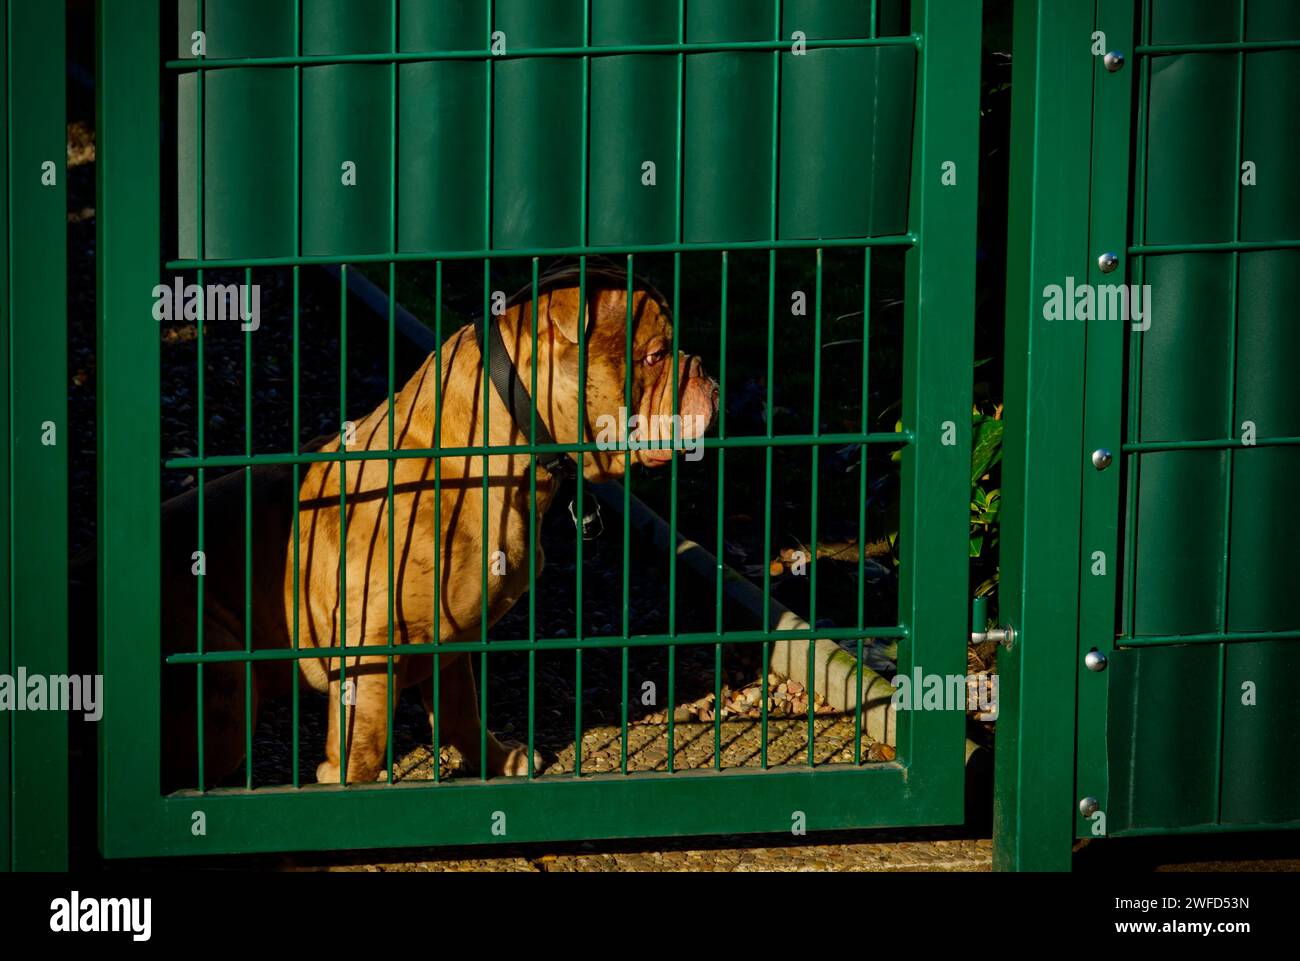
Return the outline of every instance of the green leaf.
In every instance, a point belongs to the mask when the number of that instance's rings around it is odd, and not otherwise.
[[[972,484],[976,484],[1002,458],[1003,421],[979,414],[973,421],[972,464]]]

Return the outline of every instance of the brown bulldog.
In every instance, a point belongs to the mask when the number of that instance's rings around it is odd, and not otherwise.
[[[527,591],[529,549],[542,569],[542,545],[529,545],[530,469],[536,473],[538,517],[553,503],[563,474],[577,472],[573,459],[513,453],[488,458],[487,541],[483,543],[483,455],[442,457],[440,511],[435,511],[435,461],[424,457],[397,458],[393,471],[391,634],[395,645],[479,640],[484,591],[490,627]],[[389,634],[388,461],[375,459],[322,463],[302,467],[295,556],[292,467],[252,469],[251,642],[256,649],[291,648],[295,623],[301,648],[387,646]],[[516,295],[498,322],[500,341],[489,330],[488,353],[504,344],[518,379],[510,390],[503,389],[510,367],[488,377],[489,435],[484,439],[482,330],[470,325],[451,336],[441,349],[441,369],[432,353],[393,400],[395,447],[432,450],[439,416],[442,449],[528,444],[527,391],[536,354],[538,442],[548,435],[565,444],[578,439],[579,277],[574,267],[545,277],[539,286],[536,346],[532,338],[531,287]],[[402,688],[418,685],[433,724],[432,655],[394,655],[392,692],[383,654],[347,657],[344,714],[341,718],[338,657],[254,662],[247,688],[244,663],[215,663],[204,667],[204,781],[210,786],[232,773],[244,758],[246,715],[255,721],[260,701],[289,694],[295,682],[329,694],[329,724],[317,780],[340,782],[340,724],[345,725],[348,782],[372,781],[384,773],[389,712]],[[203,581],[203,650],[237,652],[245,649],[244,474],[239,470],[205,486],[205,575],[193,577],[198,500],[193,490],[163,505],[163,627],[167,654],[194,649],[198,581]],[[656,467],[672,459],[672,451],[637,448],[637,440],[672,441],[672,330],[668,305],[654,289],[638,283],[632,296],[632,413],[642,418],[630,452],[606,449],[585,454],[584,474],[592,482],[621,477],[630,462]],[[587,379],[581,438],[609,441],[608,424],[637,424],[624,408],[627,307],[624,272],[587,268]],[[164,789],[197,786],[196,734],[197,692],[193,666],[164,668]],[[480,753],[479,712],[470,655],[440,654],[439,736],[477,770]],[[694,451],[717,410],[718,392],[698,356],[678,354],[680,439]],[[388,449],[388,400],[355,423],[347,451]],[[527,773],[527,750],[504,744],[488,732],[486,764],[490,775]],[[345,475],[346,539],[340,524],[340,478]],[[491,562],[486,586],[481,579],[484,550]],[[326,453],[339,450],[338,437],[318,447]]]

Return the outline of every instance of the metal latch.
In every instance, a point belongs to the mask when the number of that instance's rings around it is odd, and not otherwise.
[[[1014,628],[1008,626],[1004,626],[982,631],[971,631],[971,639],[972,643],[981,643],[991,641],[1009,650],[1013,646],[1016,634]]]
[[[991,641],[1009,650],[1013,646],[1016,635],[1014,628],[1007,626],[1001,626],[985,630],[971,630],[971,642],[977,644]],[[972,599],[971,620],[972,629],[977,625],[981,626],[987,624],[988,597],[979,596]]]

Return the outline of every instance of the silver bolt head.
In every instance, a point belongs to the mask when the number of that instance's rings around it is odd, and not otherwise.
[[[1103,470],[1110,466],[1113,460],[1113,455],[1108,449],[1100,448],[1092,452],[1091,459],[1094,466],[1097,470]]]
[[[1085,817],[1090,817],[1100,809],[1100,804],[1096,798],[1089,796],[1082,798],[1079,802],[1078,807],[1081,814]]]
[[[1123,68],[1125,61],[1124,55],[1118,51],[1110,51],[1104,55],[1103,62],[1106,69],[1110,72],[1117,72]]]
[[[1095,650],[1091,650],[1085,656],[1085,666],[1090,670],[1094,672],[1104,671],[1107,666],[1107,658],[1101,651]]]
[[[1109,273],[1114,271],[1118,265],[1119,261],[1118,255],[1112,252],[1105,252],[1098,257],[1098,263],[1099,267],[1103,273]]]

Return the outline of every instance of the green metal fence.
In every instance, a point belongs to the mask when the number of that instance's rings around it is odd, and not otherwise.
[[[997,748],[999,786],[996,863],[1006,867],[1067,867],[1070,838],[1294,827],[1300,814],[1300,781],[1294,761],[1300,705],[1294,686],[1300,606],[1291,547],[1300,531],[1295,489],[1300,401],[1294,371],[1300,356],[1290,292],[1300,255],[1300,194],[1288,168],[1300,142],[1295,78],[1300,64],[1300,8],[1267,0],[1232,3],[1101,0],[1095,5],[1027,4],[1017,8],[1008,323],[1009,362],[1004,550],[1004,614],[1017,624],[1023,642],[1000,662],[1003,700]],[[1145,298],[1145,314],[1047,320],[1046,291],[1070,278],[1097,291],[1134,284]]]
[[[67,512],[66,330],[66,156],[63,111],[64,72],[62,62],[64,15],[62,4],[0,3],[0,85],[6,120],[0,131],[0,229],[0,417],[7,437],[0,454],[0,600],[0,671],[10,683],[0,718],[0,869],[55,870],[66,867],[68,714],[47,708],[45,700],[28,702],[25,679],[65,675],[68,669],[66,608]]]
[[[898,617],[871,624],[859,576],[856,623],[815,632],[835,640],[897,639],[900,672],[965,673],[979,5],[958,0],[863,3],[764,2],[762,18],[727,0],[654,5],[590,2],[365,5],[306,0],[269,9],[240,0],[177,3],[101,4],[98,15],[98,623],[106,702],[99,740],[100,849],[109,857],[788,830],[797,811],[810,829],[957,822],[962,816],[963,711],[899,711],[896,760],[869,764],[857,747],[850,763],[816,763],[812,750],[795,765],[722,766],[715,720],[710,765],[702,770],[671,754],[662,772],[627,770],[628,655],[659,648],[673,665],[685,650],[760,649],[807,632],[761,629],[678,630],[678,563],[670,561],[668,630],[596,632],[582,622],[583,541],[575,530],[574,627],[561,638],[540,633],[532,589],[526,638],[396,645],[387,593],[382,637],[346,638],[345,676],[363,651],[383,663],[420,651],[471,656],[483,677],[498,656],[528,656],[528,741],[533,741],[534,657],[572,654],[574,742],[583,738],[582,692],[598,652],[618,651],[623,705],[619,771],[550,773],[390,783],[314,784],[299,730],[309,711],[293,697],[292,775],[279,785],[245,784],[163,792],[164,672],[296,670],[304,648],[262,649],[246,615],[224,650],[197,616],[180,654],[163,625],[161,471],[208,478],[280,464],[299,481],[313,463],[377,463],[390,479],[404,460],[598,452],[593,441],[402,449],[389,431],[368,448],[320,452],[301,443],[299,345],[306,340],[298,293],[311,266],[338,264],[339,420],[349,419],[347,335],[374,321],[348,316],[348,273],[426,269],[436,280],[432,324],[441,336],[454,265],[482,263],[483,311],[490,305],[492,264],[515,263],[534,282],[551,254],[575,258],[582,288],[609,282],[598,256],[625,278],[656,256],[671,262],[674,350],[696,334],[680,310],[684,258],[710,257],[717,271],[721,393],[728,393],[728,333],[762,345],[770,410],[793,323],[824,348],[823,262],[860,256],[864,396],[870,349],[887,335],[870,299],[887,255],[904,257],[901,432],[829,429],[745,434],[723,419],[705,443],[720,502],[746,451],[763,457],[758,481],[770,509],[777,451],[807,457],[809,487],[826,484],[815,452],[832,446],[902,451]],[[1287,167],[1300,145],[1300,13],[1282,0],[1110,0],[1073,4],[1017,4],[1008,259],[1006,429],[1000,618],[1015,634],[1000,660],[994,864],[1014,868],[1067,867],[1074,838],[1295,827],[1300,817],[1297,591],[1289,550],[1300,534],[1296,502],[1300,347],[1288,290],[1300,257],[1300,189]],[[3,3],[4,128],[0,306],[4,424],[1,674],[66,672],[66,577],[65,220],[62,5]],[[259,334],[245,332],[240,366],[223,373],[242,397],[242,454],[209,450],[205,353],[214,322],[196,324],[195,451],[163,455],[157,283],[256,275],[286,270],[293,299],[262,319],[292,330],[293,444],[275,451],[254,446],[250,377]],[[0,710],[0,867],[59,868],[67,855],[67,714]],[[1075,286],[1150,285],[1144,317],[1047,315],[1049,289]],[[817,281],[808,318],[784,317],[774,267],[782,256],[807,257]],[[767,314],[738,316],[726,292],[760,286]],[[230,538],[198,521],[185,554]],[[395,320],[391,309],[381,332],[393,397]],[[365,172],[353,189],[336,189],[341,158]],[[656,190],[640,190],[643,158],[659,158]],[[738,277],[738,257],[758,253],[769,270]],[[828,380],[818,360],[809,375],[816,409]],[[242,557],[241,598],[263,587]],[[629,531],[624,525],[620,576],[630,593]],[[254,749],[252,705],[244,702],[243,750]],[[667,523],[680,529],[675,461]],[[244,509],[240,554],[259,519]],[[811,540],[828,519],[811,498]],[[762,550],[774,548],[769,508]]]
[[[363,652],[386,661],[391,700],[394,658],[416,654],[469,655],[484,678],[494,652],[529,653],[529,743],[532,735],[534,653],[572,651],[577,692],[573,732],[580,743],[584,651],[623,652],[622,771],[551,774],[395,784],[315,784],[300,770],[299,703],[294,695],[293,778],[281,786],[160,791],[163,672],[197,666],[196,702],[204,700],[203,671],[237,663],[250,687],[254,670],[321,655],[294,636],[288,649],[259,649],[251,622],[253,514],[244,501],[244,614],[234,649],[206,649],[201,618],[192,650],[167,654],[161,619],[159,465],[206,479],[220,469],[292,464],[295,484],[314,461],[386,464],[388,525],[393,517],[395,464],[405,458],[433,459],[436,486],[444,457],[483,458],[481,497],[487,498],[490,454],[570,452],[581,462],[597,448],[589,438],[561,438],[553,445],[400,448],[389,433],[369,449],[313,453],[299,446],[297,353],[301,272],[315,264],[341,264],[339,344],[348,340],[347,270],[387,264],[390,290],[399,264],[432,264],[441,306],[444,264],[483,262],[483,314],[491,313],[491,263],[512,260],[531,268],[535,293],[543,257],[577,257],[584,302],[589,257],[617,257],[629,285],[640,257],[672,255],[673,351],[690,332],[678,310],[683,255],[713,254],[724,290],[730,254],[768,251],[766,320],[729,318],[720,298],[722,332],[766,339],[769,409],[785,319],[776,312],[777,253],[802,250],[817,267],[810,322],[821,358],[823,251],[861,251],[864,399],[873,250],[905,250],[902,432],[870,433],[822,431],[816,412],[823,385],[819,358],[812,373],[814,416],[809,434],[728,435],[725,420],[703,446],[715,460],[720,498],[729,450],[763,450],[770,508],[774,449],[807,449],[815,542],[821,447],[877,444],[902,449],[898,619],[853,624],[817,636],[898,639],[900,670],[963,675],[968,606],[967,547],[980,4],[958,0],[916,0],[906,27],[899,4],[772,2],[701,2],[650,5],[599,0],[363,5],[304,1],[280,6],[213,0],[178,5],[176,58],[161,57],[165,22],[154,4],[99,9],[100,546],[101,662],[111,691],[101,731],[100,838],[105,855],[120,856],[788,830],[799,811],[811,830],[877,825],[954,823],[962,819],[964,711],[922,711],[900,715],[896,761],[813,764],[813,698],[809,698],[807,764],[730,769],[713,768],[689,771],[673,759],[673,656],[687,645],[738,645],[762,646],[765,687],[768,644],[807,635],[765,622],[759,630],[678,631],[671,606],[666,634],[590,633],[581,621],[583,539],[575,532],[577,613],[571,636],[516,641],[490,639],[485,592],[478,641],[394,644],[391,548],[386,636],[361,638],[345,610],[339,612],[343,682]],[[197,452],[163,459],[159,436],[159,329],[152,316],[154,286],[190,270],[196,278],[274,268],[292,271],[294,341],[294,448],[255,454],[250,377],[257,334],[245,334],[243,455],[212,455],[204,446],[203,321],[198,322]],[[627,772],[627,651],[654,646],[669,652],[667,771]],[[156,131],[173,93],[179,121],[175,142],[160,153]],[[171,208],[162,170],[177,169],[176,246],[160,227]],[[340,360],[339,420],[349,420],[346,346]],[[338,189],[343,160],[363,171],[354,188]],[[200,493],[194,550],[210,544]],[[392,423],[394,324],[390,307],[388,395]],[[657,158],[657,187],[642,189],[645,157]],[[245,752],[253,751],[252,698],[245,698]],[[678,593],[676,563],[668,569],[670,606]],[[624,520],[623,585],[628,591],[628,531]],[[339,526],[347,538],[347,496],[340,496]],[[676,460],[670,526],[677,528]],[[201,724],[194,747],[203,766]]]

